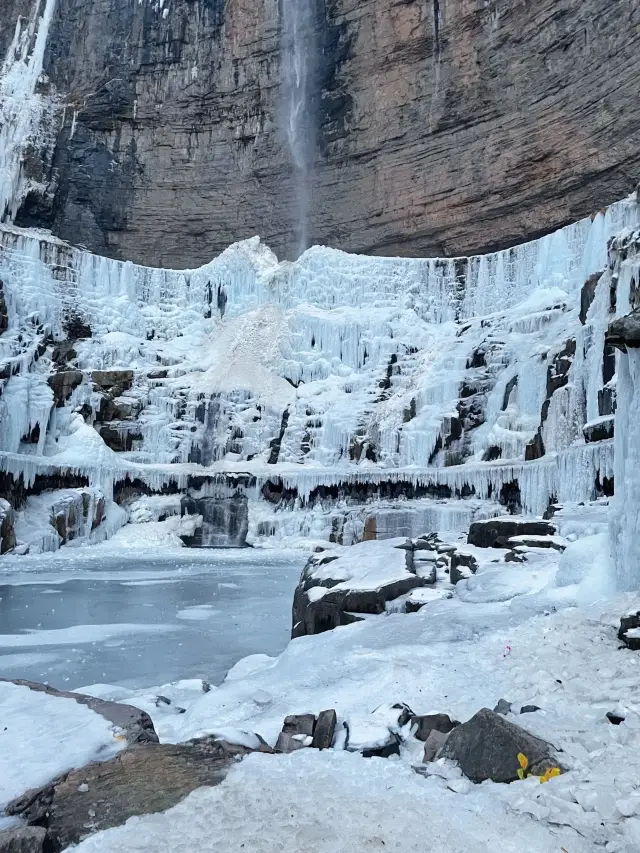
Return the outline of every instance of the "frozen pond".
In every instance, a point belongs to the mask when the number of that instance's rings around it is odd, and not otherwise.
[[[0,562],[0,676],[46,681],[63,690],[99,682],[141,687],[197,676],[217,684],[236,660],[253,653],[279,654],[290,637],[292,596],[306,555],[300,553],[241,550],[112,551],[106,545],[22,558],[3,558]]]

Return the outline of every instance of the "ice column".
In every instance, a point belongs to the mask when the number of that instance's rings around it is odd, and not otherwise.
[[[308,224],[311,178],[313,166],[315,143],[315,132],[313,112],[310,100],[313,80],[315,45],[315,0],[282,0],[281,41],[282,71],[282,109],[284,129],[293,167],[294,188],[296,196],[297,230],[297,250],[299,255],[308,247]]]
[[[35,0],[29,20],[18,19],[13,39],[0,69],[0,221],[13,221],[24,195],[22,164],[26,144],[36,135],[46,105],[44,99],[36,90],[42,72],[45,49],[56,0]]]
[[[615,561],[619,591],[640,590],[640,349],[629,349],[619,355],[617,390],[618,405],[616,415],[615,438],[615,494],[610,516],[610,531],[612,551]]]

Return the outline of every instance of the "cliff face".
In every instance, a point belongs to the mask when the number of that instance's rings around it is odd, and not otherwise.
[[[490,250],[527,239],[593,212],[633,189],[640,175],[640,113],[637,109],[637,80],[640,74],[640,7],[635,0],[355,0],[317,0],[314,20],[316,55],[306,108],[316,127],[313,171],[309,176],[309,240],[359,252],[412,255],[450,255]],[[153,265],[194,267],[236,240],[258,233],[281,255],[294,251],[299,215],[291,157],[282,128],[279,0],[57,0],[43,65],[60,107],[53,127],[56,147],[29,150],[25,169],[39,185],[26,198],[15,222],[50,227],[59,236],[103,254]],[[10,20],[33,8],[26,0],[9,0]],[[11,27],[0,33],[0,49],[6,51]]]

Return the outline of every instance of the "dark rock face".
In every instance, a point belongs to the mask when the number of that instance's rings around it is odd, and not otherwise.
[[[584,325],[586,322],[587,315],[594,298],[599,279],[602,274],[601,272],[597,272],[588,277],[581,290],[580,314],[579,315],[580,322]]]
[[[591,443],[613,438],[614,434],[615,420],[612,415],[607,418],[591,424],[586,424],[583,428],[584,439],[587,443]]]
[[[416,726],[414,734],[417,739],[422,741],[426,741],[433,730],[445,734],[447,734],[460,724],[450,719],[449,715],[442,713],[433,714],[411,717],[412,732]]]
[[[149,743],[131,747],[109,761],[91,764],[59,777],[41,789],[30,792],[7,806],[7,814],[24,816],[29,823],[45,827],[47,832],[48,851],[58,851],[78,842],[89,834],[125,823],[131,816],[155,813],[171,808],[198,787],[218,785],[224,778],[232,762],[223,749],[205,742],[180,745]]]
[[[640,10],[635,0],[549,0],[500,8],[458,0],[442,3],[332,0],[318,5],[315,23],[316,66],[309,107],[316,124],[309,232],[312,241],[351,250],[413,255],[452,255],[513,244],[589,214],[631,191],[640,162],[636,81],[640,70]],[[43,195],[34,190],[23,205],[17,223],[52,227],[56,234],[95,251],[154,265],[191,266],[204,261],[235,240],[259,233],[281,254],[291,251],[298,225],[292,162],[279,127],[281,66],[278,4],[267,0],[173,0],[166,16],[153,5],[106,0],[88,5],[82,0],[59,0],[50,32],[44,69],[66,110],[59,113],[53,156],[26,162],[48,187]],[[8,0],[0,46],[3,57],[19,13],[29,13],[27,0]]]
[[[618,633],[618,638],[629,648],[633,650],[640,650],[640,636],[628,635],[629,631],[640,629],[640,609],[637,612],[628,614],[622,617],[620,627]]]
[[[49,376],[47,381],[53,392],[56,407],[62,407],[73,391],[76,388],[83,382],[83,376],[82,372],[75,370],[69,370],[56,373]]]
[[[555,526],[544,520],[529,520],[514,518],[495,518],[487,520],[473,522],[469,528],[468,543],[478,547],[488,548],[492,547],[501,548],[509,548],[509,538],[516,536],[550,536],[556,533]]]
[[[86,705],[93,711],[102,716],[114,725],[122,729],[128,743],[132,744],[151,743],[158,743],[158,738],[151,719],[147,713],[133,706],[104,700],[73,692],[60,691],[48,685],[15,678],[12,683],[27,687],[32,690],[63,698],[71,698],[80,704]],[[9,680],[0,678],[0,682]]]
[[[496,782],[512,782],[518,779],[518,754],[522,753],[528,760],[529,772],[540,776],[548,769],[559,764],[553,758],[553,748],[547,743],[508,721],[501,715],[483,708],[469,721],[455,728],[449,735],[439,755],[458,762],[463,773],[474,782],[481,782],[490,779]]]
[[[318,717],[313,736],[312,747],[319,749],[326,749],[331,747],[333,742],[337,721],[337,716],[335,710],[330,709],[321,712]]]
[[[14,529],[15,514],[12,506],[4,499],[0,497],[0,554],[3,554],[11,550],[16,544],[16,539]]]
[[[633,348],[640,347],[640,309],[636,309],[630,313],[613,321],[609,326],[606,337],[606,344],[617,348],[624,352],[629,348]]]

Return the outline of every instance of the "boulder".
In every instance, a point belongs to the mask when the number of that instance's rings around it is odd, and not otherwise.
[[[74,692],[60,691],[48,685],[21,679],[12,680],[0,678],[0,681],[10,681],[15,684],[27,687],[34,691],[43,692],[49,695],[73,699],[80,704],[86,705],[93,711],[97,713],[122,730],[128,744],[157,743],[158,739],[151,718],[146,712],[139,709],[134,706],[100,699]]]
[[[312,746],[320,750],[332,747],[337,721],[337,716],[334,709],[321,711],[318,717],[313,736]]]
[[[312,554],[304,568],[294,595],[292,618],[292,637],[316,634],[358,621],[358,614],[382,614],[388,602],[430,582],[431,572],[425,578],[418,575],[413,559],[413,544],[410,539],[391,540],[362,542],[339,550]]]
[[[475,783],[491,779],[495,782],[512,782],[517,780],[520,767],[518,755],[523,754],[528,761],[528,772],[540,776],[548,769],[559,766],[552,746],[509,721],[499,714],[483,708],[467,722],[457,727],[451,732],[438,756],[456,761],[465,775]]]
[[[543,710],[540,707],[534,704],[529,704],[521,707],[520,714],[534,713],[538,711]]]
[[[18,826],[0,832],[0,853],[43,853],[47,834],[46,829],[34,826]]]
[[[537,519],[526,519],[510,516],[472,522],[468,534],[468,544],[485,548],[493,547],[498,548],[507,548],[509,539],[515,536],[551,536],[556,534],[556,527],[548,521]]]
[[[40,789],[30,791],[6,807],[7,814],[23,816],[30,825],[43,826],[47,832],[47,850],[54,853],[80,841],[92,833],[123,824],[131,817],[164,811],[178,803],[198,787],[218,785],[224,778],[232,762],[221,747],[205,742],[179,745],[147,743],[130,747],[111,760],[87,765],[59,777]]]
[[[460,723],[456,721],[452,721],[448,714],[441,713],[431,714],[411,717],[411,726],[412,732],[417,739],[422,741],[426,741],[432,731],[437,731],[444,734],[447,734]]]
[[[636,309],[630,313],[613,321],[608,328],[605,340],[605,344],[615,347],[624,352],[629,348],[633,348],[640,347],[640,309]]]

